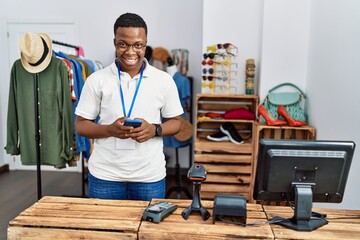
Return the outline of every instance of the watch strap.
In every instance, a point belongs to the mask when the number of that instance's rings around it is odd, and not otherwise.
[[[155,136],[159,137],[160,136],[162,135],[162,130],[160,124],[153,124],[155,127]]]

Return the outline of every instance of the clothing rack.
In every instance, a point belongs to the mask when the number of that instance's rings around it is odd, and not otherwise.
[[[85,166],[84,159],[82,155],[80,155],[81,161],[81,166],[82,184],[82,193],[81,197],[86,197],[85,190]],[[55,44],[68,47],[73,48],[77,50],[81,49],[80,48],[79,46],[74,45],[58,41],[54,40],[52,40],[52,43]]]
[[[35,141],[35,155],[36,159],[37,181],[37,195],[39,201],[42,197],[42,192],[41,171],[41,150],[40,152],[41,143],[40,138],[41,138],[40,134],[39,111],[39,73],[35,73],[33,74],[34,98],[34,113],[35,135],[34,133]],[[82,157],[82,195],[84,198],[85,194],[85,187],[84,166],[84,161]],[[52,40],[52,43],[65,46],[74,48],[79,51],[80,47],[65,43],[60,42],[58,41]]]
[[[77,50],[81,47],[70,44],[61,42],[60,41],[52,40],[52,43],[55,44],[64,46],[72,48],[75,48]]]
[[[36,149],[37,175],[37,187],[38,199],[39,201],[42,197],[42,193],[41,174],[41,166],[40,161],[41,163],[40,148],[40,142],[39,123],[39,115],[38,110],[39,112],[38,99],[38,90],[39,92],[38,85],[38,73],[34,73],[36,74],[33,74],[34,84],[34,109],[35,115],[34,113],[35,119],[35,135]]]
[[[39,201],[42,197],[42,192],[41,171],[41,159],[40,148],[39,117],[38,95],[39,94],[38,83],[38,73],[34,73],[36,74],[33,74],[34,84],[34,100],[35,132],[36,152],[37,184],[37,188],[38,199]],[[85,194],[85,187],[84,166],[84,161],[82,157],[82,195],[84,198]],[[78,51],[79,47],[74,45],[69,44],[53,40],[52,39],[52,43],[68,47],[74,48]]]

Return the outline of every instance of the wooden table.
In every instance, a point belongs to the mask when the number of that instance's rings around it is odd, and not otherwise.
[[[360,239],[360,210],[312,209],[327,214],[328,224],[312,232],[300,232],[285,228],[274,224],[270,225],[268,223],[244,227],[218,221],[212,224],[212,214],[213,202],[202,200],[202,205],[210,212],[211,216],[208,220],[203,221],[199,213],[195,212],[190,215],[188,220],[184,220],[181,215],[182,211],[191,204],[191,200],[183,200],[167,199],[166,201],[178,205],[178,209],[171,215],[159,224],[145,221],[141,221],[143,211],[150,203],[146,201],[124,201],[61,197],[44,197],[22,213],[9,223],[8,230],[8,239],[97,239],[170,239],[174,240],[179,239],[183,240],[190,239],[258,239],[294,239],[298,240],[305,239],[327,240],[338,239]],[[247,223],[262,222],[275,216],[288,218],[294,214],[290,207],[276,206],[264,206],[249,203],[247,207]],[[162,201],[164,199],[154,199],[151,203]]]
[[[164,239],[181,240],[194,239],[199,240],[204,239],[237,239],[241,238],[252,239],[274,239],[272,231],[269,224],[263,224],[251,227],[244,227],[217,221],[213,224],[212,215],[213,201],[201,201],[203,207],[204,207],[210,212],[211,216],[208,220],[203,221],[200,214],[196,212],[192,213],[187,220],[184,220],[181,214],[185,208],[191,205],[191,200],[171,200],[166,201],[178,205],[178,207],[173,214],[166,218],[159,224],[157,224],[145,221],[142,222],[139,231],[139,239]],[[251,204],[247,204],[247,222],[266,221],[266,216],[262,209],[261,205]],[[162,201],[161,199],[154,199],[151,203]]]
[[[300,240],[304,239],[309,240],[313,239],[316,240],[329,240],[360,239],[360,210],[348,210],[326,209],[322,209],[312,208],[313,211],[327,214],[327,219],[329,223],[311,232],[295,231],[278,225],[272,224],[271,227],[274,233],[275,239],[293,239]],[[269,218],[269,219],[275,216],[278,216],[286,218],[290,218],[293,216],[293,212],[290,207],[276,206],[267,206],[263,205],[264,209]]]
[[[8,239],[32,239],[36,240],[43,239],[137,239],[137,235],[140,224],[143,211],[148,206],[149,202],[143,201],[125,201],[103,200],[80,198],[56,197],[44,197],[29,208],[25,210],[17,217],[9,223],[8,232]]]

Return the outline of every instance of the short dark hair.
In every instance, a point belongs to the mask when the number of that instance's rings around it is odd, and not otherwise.
[[[114,25],[114,35],[116,35],[116,32],[117,28],[122,27],[135,27],[144,28],[145,30],[146,36],[147,34],[147,26],[143,18],[136,14],[132,13],[124,13],[126,14],[122,14],[116,21]]]

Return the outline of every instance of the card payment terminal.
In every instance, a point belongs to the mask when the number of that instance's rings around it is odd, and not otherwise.
[[[176,205],[171,204],[167,202],[163,201],[164,202],[159,202],[151,205],[144,210],[142,218],[144,220],[157,223],[161,222],[161,221],[172,213],[176,210],[178,206]]]

